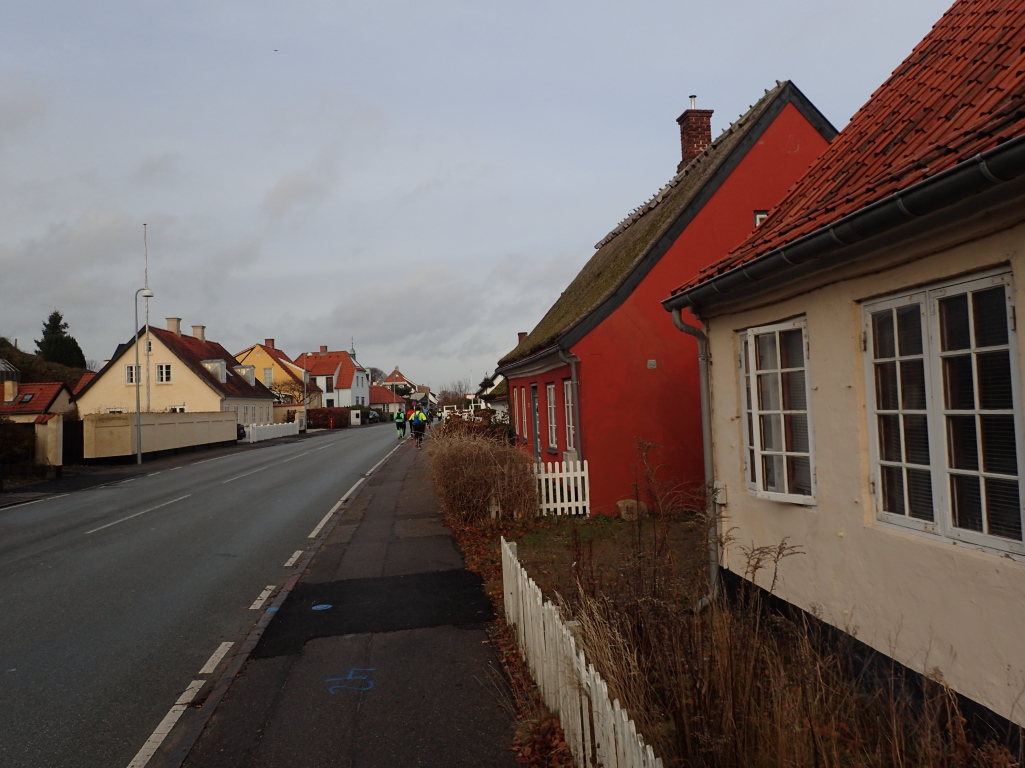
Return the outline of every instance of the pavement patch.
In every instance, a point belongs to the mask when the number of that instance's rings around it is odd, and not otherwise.
[[[310,639],[356,634],[368,634],[449,625],[479,625],[494,619],[490,601],[485,593],[479,576],[460,569],[380,578],[354,579],[320,583],[301,583],[291,592],[266,630],[252,654],[254,659],[299,654]],[[313,610],[320,605],[332,605],[330,610]]]

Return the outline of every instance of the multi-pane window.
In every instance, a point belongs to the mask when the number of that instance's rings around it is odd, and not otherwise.
[[[883,520],[989,546],[1022,551],[1021,460],[1018,444],[1021,411],[1010,274],[1001,274],[955,284],[948,284],[865,305],[865,324],[873,480],[878,514]]]
[[[156,379],[157,383],[171,383],[171,364],[157,364],[156,369]]]
[[[526,440],[527,434],[527,416],[528,404],[525,387],[520,387],[520,398],[521,406],[520,410],[521,414],[521,431],[520,435],[522,439]]]
[[[748,487],[765,498],[806,504],[814,501],[813,456],[809,406],[805,323],[803,319],[751,329],[741,334],[741,370],[744,386],[744,424],[746,479]]]
[[[268,388],[272,386],[273,380],[273,368],[268,367],[263,369],[263,384]]]
[[[334,393],[334,379],[333,375],[331,376],[325,376],[325,391],[329,393]]]
[[[567,379],[563,381],[564,402],[566,425],[565,429],[566,445],[566,451],[575,451],[575,417],[573,395],[572,381]]]
[[[557,448],[557,405],[555,397],[555,383],[548,383],[546,387],[547,420],[548,432],[548,443],[550,448]]]
[[[132,365],[125,365],[125,383],[128,385],[135,385],[139,379],[138,378],[140,366]]]

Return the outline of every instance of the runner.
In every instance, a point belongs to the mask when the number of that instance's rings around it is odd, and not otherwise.
[[[422,409],[421,405],[417,403],[409,418],[411,431],[418,449],[421,447],[428,420],[426,415]]]
[[[404,438],[406,430],[406,421],[404,413],[400,410],[394,414],[394,419],[397,431],[397,437],[400,441]]]

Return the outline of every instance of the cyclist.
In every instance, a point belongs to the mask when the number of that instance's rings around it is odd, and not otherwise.
[[[423,410],[421,405],[417,403],[414,408],[409,417],[412,433],[418,449],[421,447],[428,420],[427,416]]]
[[[401,409],[394,414],[394,420],[397,431],[397,437],[400,441],[404,438],[406,429],[406,422],[405,415]]]

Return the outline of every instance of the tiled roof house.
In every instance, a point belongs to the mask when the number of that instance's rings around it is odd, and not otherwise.
[[[3,397],[0,401],[0,416],[19,422],[29,422],[38,421],[54,414],[70,414],[75,410],[66,386],[62,383],[21,383],[15,380],[4,381]]]
[[[404,410],[405,399],[401,396],[396,394],[393,390],[383,386],[375,385],[371,385],[369,389],[369,404],[373,408],[381,409],[384,413],[392,414]]]
[[[354,354],[348,351],[329,351],[327,346],[321,346],[318,353],[303,353],[296,358],[295,364],[301,368],[308,370],[323,393],[323,407],[346,407],[358,405],[369,405],[370,374],[355,358]]]
[[[739,243],[826,147],[836,131],[794,84],[778,83],[715,140],[711,142],[711,111],[692,106],[679,117],[682,160],[673,179],[597,244],[594,255],[530,333],[522,333],[516,347],[499,361],[497,372],[507,377],[514,424],[523,447],[541,461],[582,458],[591,464],[591,513],[615,513],[617,501],[636,498],[641,472],[638,445],[652,445],[654,463],[666,468],[660,482],[671,479],[700,486],[703,470],[697,369],[691,355],[680,355],[678,335],[656,304],[685,275],[694,274]]]
[[[708,338],[712,479],[721,487],[732,538],[753,547],[786,541],[805,553],[781,561],[776,589],[782,598],[843,630],[856,625],[858,640],[918,672],[937,672],[957,693],[1020,725],[1025,723],[1019,697],[1025,675],[1025,550],[1022,367],[1025,339],[1017,334],[1015,309],[1025,289],[1025,0],[957,0],[749,239],[696,275],[682,274],[664,305],[683,323],[695,312]],[[716,563],[740,579],[745,569],[742,555],[727,549]]]
[[[135,412],[136,376],[142,391],[142,411],[162,412],[166,411],[207,412],[234,410],[242,424],[273,423],[273,394],[255,378],[254,367],[241,365],[223,346],[206,338],[204,326],[192,326],[193,335],[182,334],[180,318],[168,318],[168,329],[149,327],[150,349],[146,349],[146,328],[141,329],[130,343],[120,345],[112,358],[81,390],[75,398],[80,414]],[[140,342],[140,370],[135,369],[135,343]]]
[[[292,361],[290,357],[275,345],[275,339],[269,338],[262,344],[255,344],[235,355],[240,364],[254,366],[256,378],[272,391],[279,403],[301,403],[305,396],[310,407],[322,407],[322,393],[315,380],[305,374],[303,368]]]

